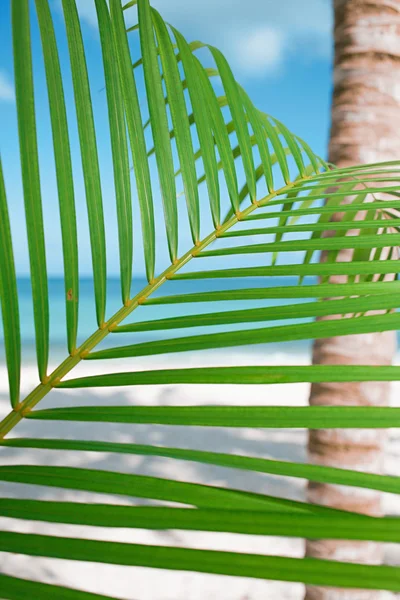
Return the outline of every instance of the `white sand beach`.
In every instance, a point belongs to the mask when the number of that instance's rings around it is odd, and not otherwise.
[[[64,585],[131,600],[301,600],[303,592],[303,585],[192,573],[156,570],[35,558],[2,553],[0,557],[0,571],[9,574]],[[301,430],[263,430],[212,428],[182,428],[169,426],[71,423],[38,421],[27,421],[20,424],[13,435],[56,437],[63,435],[70,438],[130,442],[197,449],[299,461],[306,460],[306,432]],[[297,499],[304,499],[305,484],[303,480],[278,477],[157,457],[3,448],[0,452],[0,464],[41,464],[83,467],[129,472],[229,487]],[[57,390],[41,402],[40,407],[82,405],[198,405],[203,404],[306,405],[308,393],[308,384],[263,386],[168,385],[74,390]],[[63,526],[2,518],[0,528],[8,530],[141,543],[216,549],[299,557],[303,554],[303,541],[298,539],[192,532],[88,528],[67,525]],[[0,483],[0,495],[77,501],[133,503],[131,498]],[[243,353],[233,351],[228,354],[208,353],[202,357],[201,366],[215,365],[305,364],[308,360],[306,355]],[[182,355],[173,357],[141,359],[134,364],[121,361],[113,363],[114,370],[161,368],[182,365]],[[388,473],[400,475],[400,432],[391,430],[385,467]],[[1,419],[8,411],[7,378],[4,366],[0,366],[0,405]],[[37,383],[36,367],[28,365],[23,372],[23,394]],[[386,514],[400,514],[400,499],[388,493],[385,497]],[[74,375],[102,372],[102,362],[80,364]],[[388,564],[400,564],[400,552],[395,545],[388,545],[386,554]],[[400,405],[400,383],[393,385],[392,405]],[[198,355],[186,355],[184,367],[199,365]]]

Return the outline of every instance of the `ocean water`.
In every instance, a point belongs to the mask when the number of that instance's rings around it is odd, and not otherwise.
[[[270,300],[206,302],[169,305],[157,305],[141,306],[131,314],[125,322],[141,321],[179,316],[185,314],[210,313],[218,311],[225,311],[288,304],[294,302],[287,299],[277,300]],[[64,284],[62,278],[49,278],[50,330],[50,356],[59,359],[66,354],[66,329]],[[22,346],[25,360],[33,360],[35,353],[35,338],[31,286],[29,278],[19,278],[18,283]],[[243,279],[208,280],[167,281],[152,297],[167,295],[243,288]],[[195,328],[161,331],[128,333],[108,336],[101,347],[144,342],[159,339],[223,331],[228,326],[216,326],[204,328]],[[88,278],[80,280],[79,299],[79,312],[78,345],[97,329],[94,295],[93,280]],[[107,281],[107,295],[106,318],[110,318],[122,305],[119,279],[115,278]],[[273,287],[296,284],[297,277],[264,278],[245,279],[245,287]],[[278,344],[282,352],[307,352],[311,346],[309,341]],[[139,292],[146,284],[146,279],[138,278],[132,281],[132,296]],[[258,323],[230,325],[230,330],[263,327],[266,323]],[[4,350],[2,329],[0,324],[0,360],[4,362]],[[260,345],[247,347],[247,351],[259,351]],[[311,284],[317,281],[313,278],[309,278],[303,283]],[[312,299],[303,299],[296,302],[307,302]],[[271,348],[275,349],[276,344],[267,344]],[[280,321],[273,321],[273,325],[279,325]]]

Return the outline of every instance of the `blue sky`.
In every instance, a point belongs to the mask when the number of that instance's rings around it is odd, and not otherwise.
[[[238,80],[243,85],[258,108],[282,120],[288,127],[307,141],[315,151],[325,156],[329,126],[329,108],[331,87],[332,19],[330,0],[308,0],[299,6],[298,0],[206,0],[199,2],[183,0],[151,0],[153,5],[190,40],[199,39],[219,47],[226,55]],[[0,3],[0,148],[6,180],[15,245],[15,254],[18,274],[27,274],[29,270],[25,239],[16,119],[16,110],[14,96],[10,9],[8,0]],[[32,1],[32,38],[42,191],[44,208],[48,266],[49,274],[62,273],[59,220],[51,134],[39,35]],[[97,131],[106,222],[115,223],[114,197],[108,133],[105,119],[106,99],[102,89],[104,80],[96,21],[96,13],[93,0],[77,0],[83,28]],[[90,256],[82,178],[67,51],[60,0],[50,0],[59,46],[68,110],[74,171],[76,178],[76,199],[80,233],[81,252],[80,265],[83,274],[90,274]],[[108,258],[109,274],[118,273],[118,253],[116,244],[111,244]],[[140,249],[136,249],[135,274],[140,275],[144,272]],[[109,229],[110,239],[115,230],[112,225]],[[183,234],[183,243],[189,241]]]

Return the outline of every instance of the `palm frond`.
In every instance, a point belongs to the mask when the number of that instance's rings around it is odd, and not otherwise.
[[[105,318],[106,302],[106,247],[102,195],[97,145],[92,105],[86,61],[81,30],[77,9],[74,2],[62,0],[69,50],[77,116],[82,165],[85,187],[92,254],[93,276],[95,294],[97,325],[102,326]]]
[[[238,83],[221,51],[197,41],[190,43],[144,0],[130,1],[123,8],[118,0],[94,0],[98,21],[107,106],[103,119],[109,132],[117,227],[113,244],[119,248],[120,307],[111,316],[107,312],[106,233],[98,142],[84,43],[75,0],[62,0],[68,43],[89,230],[97,329],[81,343],[77,344],[79,295],[78,238],[70,138],[59,52],[48,0],[35,0],[45,68],[61,226],[66,317],[65,360],[47,375],[50,334],[46,251],[34,95],[34,84],[28,0],[12,0],[13,33],[18,127],[33,299],[38,385],[20,400],[21,341],[18,293],[10,223],[6,194],[7,174],[0,169],[0,299],[12,411],[0,423],[0,447],[18,456],[18,450],[48,451],[40,464],[13,463],[0,466],[2,484],[28,484],[42,488],[110,495],[110,503],[75,503],[61,495],[53,499],[8,497],[0,499],[0,516],[14,519],[86,526],[212,531],[266,535],[400,542],[399,519],[374,518],[261,493],[110,470],[51,464],[50,456],[72,452],[159,457],[400,494],[398,477],[204,450],[82,439],[74,424],[152,424],[182,427],[268,428],[400,428],[400,408],[260,406],[243,403],[239,406],[130,406],[107,404],[36,407],[47,396],[57,399],[60,390],[126,386],[269,384],[400,380],[400,366],[219,365],[186,364],[180,353],[247,346],[399,329],[400,282],[383,277],[399,273],[398,261],[392,260],[399,245],[400,161],[338,169],[328,164],[276,119],[259,111]],[[203,572],[337,586],[400,591],[400,572],[392,567],[133,544],[4,531],[0,535],[0,551],[32,556]],[[4,598],[105,599],[93,593],[0,575]],[[143,370],[137,357],[178,354],[177,367]],[[148,283],[132,297],[132,274],[143,261]],[[120,496],[180,505],[176,506],[122,506]],[[123,11],[138,5],[138,24],[126,31]],[[131,56],[128,35],[137,35],[141,57]],[[98,374],[82,373],[76,367],[101,361]],[[51,436],[39,436],[33,425],[47,420]],[[339,250],[354,249],[352,262],[337,262]],[[54,435],[52,427],[57,422],[66,422],[68,437]],[[117,370],[112,359],[129,358],[129,371]],[[179,306],[179,313],[159,314],[158,306]],[[328,254],[325,263],[314,262],[321,250]],[[151,332],[151,341],[142,341],[139,332]],[[19,422],[23,421],[28,435],[19,435]],[[224,265],[215,268],[214,257],[223,257]],[[342,275],[343,283],[329,282],[333,275]],[[202,281],[201,292],[193,288],[195,281]],[[219,78],[225,95],[213,84]],[[244,254],[245,267],[235,263]],[[310,321],[342,315],[346,318]],[[270,304],[284,298],[288,304]],[[157,196],[160,187],[163,212]],[[340,211],[344,218],[331,220]],[[309,280],[321,276],[321,284]]]
[[[12,19],[16,96],[21,163],[23,189],[31,274],[36,344],[36,351],[39,376],[42,382],[46,381],[47,373],[49,346],[49,308],[47,274],[43,219],[39,169],[36,126],[30,34],[29,9],[28,2],[24,0],[22,3],[12,3]]]

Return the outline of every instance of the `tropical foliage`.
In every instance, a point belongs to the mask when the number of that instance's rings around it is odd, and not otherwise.
[[[1,445],[6,448],[151,455],[309,480],[400,493],[400,480],[395,477],[210,451],[52,437],[51,423],[57,421],[88,423],[166,424],[180,426],[279,428],[377,428],[400,427],[400,408],[252,406],[244,400],[242,406],[72,406],[40,409],[40,400],[62,388],[180,384],[261,384],[307,382],[400,380],[400,366],[241,366],[185,367],[138,371],[135,357],[399,329],[400,282],[385,276],[399,272],[398,261],[393,261],[399,241],[397,212],[400,207],[399,162],[340,169],[328,164],[280,122],[256,109],[217,48],[197,42],[189,43],[144,0],[132,1],[122,8],[119,0],[94,0],[100,35],[117,214],[121,297],[120,309],[111,316],[106,311],[107,283],[106,234],[95,123],[80,21],[74,0],[62,0],[68,44],[89,225],[97,330],[77,346],[79,318],[79,251],[69,128],[58,46],[48,0],[35,0],[47,85],[61,226],[64,270],[67,358],[49,374],[50,309],[32,61],[29,0],[12,0],[12,25],[19,138],[33,299],[38,386],[21,398],[21,333],[16,273],[9,216],[5,176],[0,169],[0,293],[11,410],[0,425]],[[0,465],[0,481],[115,495],[114,504],[91,504],[12,497],[0,498],[0,516],[35,521],[107,527],[196,530],[317,538],[400,542],[400,519],[374,518],[272,496],[135,474],[41,464]],[[5,531],[0,535],[0,551],[35,556],[214,573],[315,584],[400,591],[400,572],[395,568],[251,554],[132,544]],[[106,598],[97,594],[1,575],[0,582],[2,598]],[[18,437],[19,421],[49,420],[48,435],[42,438]],[[138,257],[144,260],[148,284],[132,298],[131,283]],[[77,377],[74,370],[81,361],[102,361],[102,374]],[[129,506],[117,503],[120,495],[183,505]],[[180,316],[158,319],[157,305],[180,304]],[[220,311],[208,303],[240,300],[248,308]],[[132,358],[130,372],[115,372],[112,359]],[[160,238],[164,236],[171,264],[161,273],[157,266],[164,255]],[[157,230],[157,188],[161,190],[164,230]],[[352,263],[336,262],[340,248],[354,248]],[[287,298],[288,304],[253,308],[252,300],[267,301]],[[126,30],[123,10],[137,11],[138,23]],[[135,320],[143,305],[154,308],[152,320]],[[152,331],[153,341],[136,343],[135,333]],[[141,56],[131,58],[130,41],[140,42]],[[193,281],[202,279],[210,290],[193,292]],[[215,255],[226,262],[226,269],[212,269]],[[174,280],[185,286],[180,294],[169,293]],[[329,283],[334,274],[346,275],[346,283]],[[280,287],[268,285],[269,278],[283,277]],[[246,255],[245,267],[231,262],[240,255]],[[326,262],[315,262],[320,250],[327,251]],[[228,290],[221,284],[228,279],[238,284]],[[326,315],[347,317],[342,319],[313,320]],[[183,246],[184,231],[190,231],[191,242]],[[141,241],[138,256],[134,251],[134,236]],[[249,278],[259,278],[259,287],[249,287]],[[200,334],[190,335],[191,328],[204,328]],[[320,276],[320,284],[304,278]],[[341,219],[332,220],[340,205]],[[288,283],[287,276],[296,277],[297,284]]]

